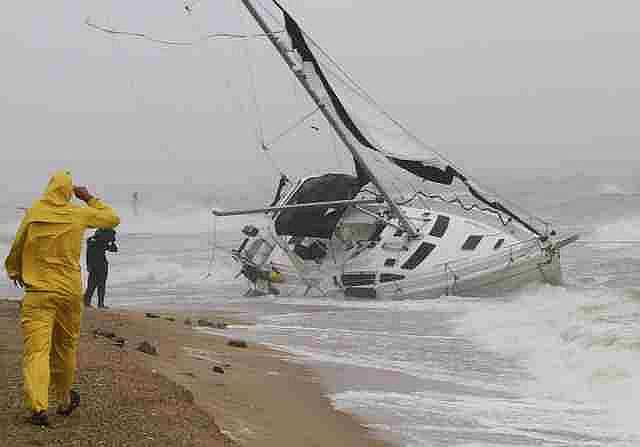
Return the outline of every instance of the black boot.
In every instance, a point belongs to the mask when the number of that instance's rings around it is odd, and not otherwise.
[[[75,409],[80,405],[80,396],[75,390],[70,390],[70,396],[69,405],[65,407],[58,408],[57,413],[63,416],[70,416]]]
[[[48,416],[46,411],[42,410],[42,411],[32,413],[32,415],[28,418],[28,422],[34,425],[39,426],[49,426],[49,421]]]

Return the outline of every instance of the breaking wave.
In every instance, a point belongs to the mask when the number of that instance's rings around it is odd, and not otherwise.
[[[194,286],[206,280],[213,281],[233,281],[238,269],[232,264],[230,259],[223,258],[219,255],[210,265],[210,260],[204,259],[188,263],[181,263],[164,256],[141,255],[143,256],[128,257],[122,260],[112,258],[109,276],[109,284],[122,286],[132,284],[140,285],[147,284],[157,287],[173,288],[183,286]]]
[[[631,242],[638,244],[634,248],[639,251],[640,247],[640,216],[624,217],[611,223],[602,224],[596,227],[592,234],[587,238],[594,241],[606,243],[612,241],[619,241],[627,243]]]
[[[631,195],[636,194],[627,190],[623,187],[617,184],[613,183],[602,183],[604,184],[599,184],[597,188],[597,192],[601,195]]]
[[[489,349],[521,359],[533,375],[533,379],[522,384],[524,394],[536,394],[539,399],[590,404],[606,408],[611,416],[611,424],[629,433],[639,434],[634,409],[640,399],[640,377],[636,374],[640,367],[640,326],[636,325],[640,314],[638,290],[616,290],[604,288],[585,290],[548,286],[542,286],[536,289],[531,289],[508,302],[485,302],[471,310],[458,321],[457,332],[467,336]]]

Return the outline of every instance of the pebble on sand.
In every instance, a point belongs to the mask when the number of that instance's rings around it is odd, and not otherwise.
[[[248,343],[246,341],[237,339],[231,339],[226,343],[230,346],[242,348],[246,348],[248,347]]]
[[[148,342],[147,341],[143,341],[137,346],[136,350],[151,355],[157,356],[158,354],[157,348],[153,346]]]
[[[225,329],[227,328],[227,324],[223,322],[215,322],[204,319],[199,319],[197,322],[198,326],[205,327],[209,327],[219,329]]]

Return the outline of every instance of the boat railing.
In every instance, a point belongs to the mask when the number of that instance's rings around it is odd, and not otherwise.
[[[462,210],[465,216],[468,216],[474,219],[491,226],[497,226],[501,228],[516,232],[522,236],[529,233],[510,219],[504,218],[501,213],[488,207],[479,205],[472,201],[466,202],[468,194],[460,193],[445,195],[445,193],[427,195],[420,192],[414,198],[422,196],[433,204],[433,209],[440,210],[454,214],[459,214]]]

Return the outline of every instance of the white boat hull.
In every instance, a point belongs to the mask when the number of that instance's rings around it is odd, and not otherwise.
[[[325,240],[326,251],[316,258],[302,259],[292,250],[287,240],[265,230],[261,233],[272,234],[268,241],[257,236],[257,242],[245,251],[244,263],[250,259],[258,269],[279,272],[273,281],[266,275],[261,276],[266,279],[255,283],[256,294],[277,293],[292,296],[328,296],[370,299],[438,298],[442,296],[470,296],[477,297],[502,296],[529,283],[538,282],[560,284],[562,280],[559,249],[576,238],[542,242],[538,237],[518,242],[510,232],[485,226],[467,218],[441,212],[433,215],[414,209],[407,212],[408,216],[423,217],[422,236],[416,239],[408,239],[399,234],[393,226],[386,228],[380,235],[380,240],[368,240],[347,246],[339,239]],[[481,241],[472,247],[464,248],[471,238]],[[445,230],[436,223],[444,220],[449,222]],[[419,254],[425,246],[429,249]],[[259,254],[265,246],[264,255]]]
[[[532,283],[543,283],[558,285],[562,283],[562,277],[559,253],[551,255],[541,251],[540,254],[517,260],[492,270],[479,271],[472,275],[456,277],[444,273],[435,275],[408,277],[402,280],[365,286],[338,287],[321,276],[316,277],[308,276],[305,281],[295,280],[286,283],[274,285],[279,292],[286,296],[304,295],[309,296],[325,296],[349,299],[380,299],[387,300],[410,299],[432,299],[447,296],[476,297],[497,297],[505,295]]]
[[[444,296],[496,297],[505,295],[531,283],[547,283],[555,285],[561,284],[562,278],[559,256],[557,254],[552,257],[543,254],[515,262],[497,270],[481,273],[468,278],[451,279],[437,283],[428,284],[422,283],[418,280],[413,281],[409,279],[383,285],[375,290],[378,297],[387,299],[424,298],[438,298]]]

